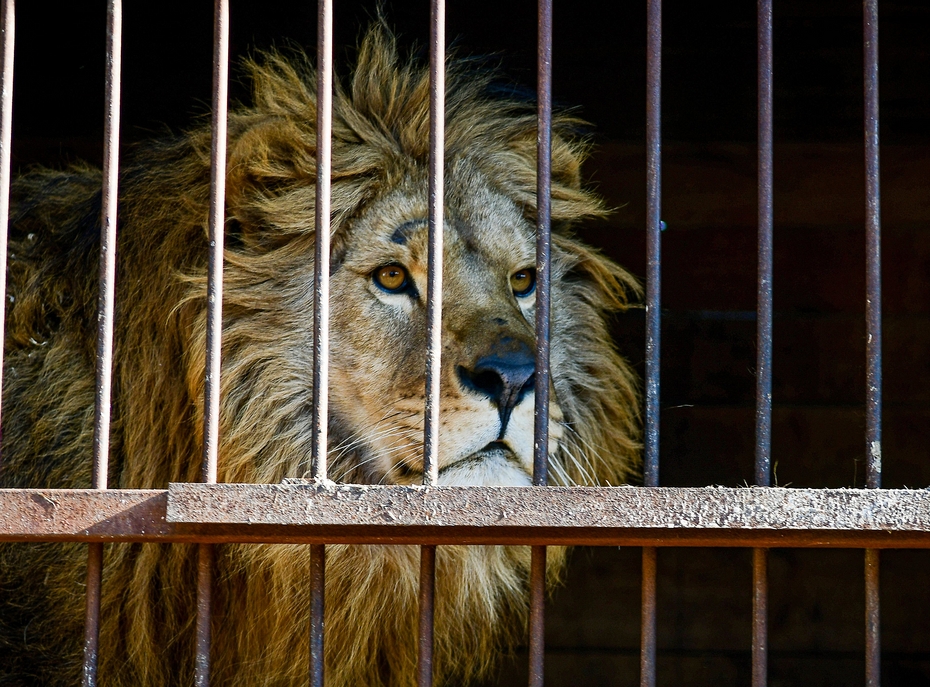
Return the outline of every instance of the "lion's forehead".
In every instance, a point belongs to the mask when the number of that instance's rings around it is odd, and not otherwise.
[[[505,272],[532,264],[535,248],[532,229],[515,202],[474,175],[460,176],[448,179],[445,205],[444,242],[444,260],[451,270],[465,278],[478,276],[490,268],[497,268]],[[391,193],[373,203],[352,228],[353,239],[346,261],[357,266],[362,271],[390,262],[398,262],[411,269],[425,268],[428,257],[428,192],[425,182],[409,181]]]

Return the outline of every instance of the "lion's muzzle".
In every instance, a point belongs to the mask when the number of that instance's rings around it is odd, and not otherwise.
[[[460,366],[456,369],[464,389],[489,398],[498,410],[500,421],[499,440],[504,437],[512,411],[528,392],[534,388],[535,374],[535,359],[531,348],[524,342],[506,338],[493,348],[490,353],[480,358],[470,367]]]

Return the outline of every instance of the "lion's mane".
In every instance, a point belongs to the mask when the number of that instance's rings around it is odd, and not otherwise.
[[[313,319],[292,309],[312,285],[316,112],[313,69],[304,58],[270,53],[247,63],[254,89],[253,104],[232,109],[229,119],[220,482],[274,482],[308,473],[311,351],[294,343]],[[171,481],[198,481],[202,427],[210,131],[204,126],[175,139],[146,145],[132,155],[120,178],[117,324],[109,485],[120,488],[164,488]],[[101,174],[88,166],[61,171],[37,170],[14,183],[5,354],[1,487],[90,487],[94,396],[95,309]],[[572,222],[605,213],[600,201],[580,185],[579,167],[588,152],[571,116],[556,115],[553,132],[553,240],[566,269],[561,291],[570,306],[553,314],[553,378],[567,431],[553,462],[553,481],[566,484],[621,483],[635,468],[638,432],[635,380],[611,343],[605,319],[637,288],[630,276],[567,233]],[[352,245],[347,225],[370,201],[389,190],[411,165],[424,167],[428,158],[429,96],[427,71],[415,61],[400,59],[391,33],[379,25],[367,33],[349,81],[336,87],[333,124],[333,255]],[[304,685],[307,665],[308,550],[296,545],[227,545],[217,549],[212,683],[224,686]],[[102,619],[100,684],[106,687],[159,687],[189,683],[193,662],[194,550],[191,545],[113,544],[106,547]],[[418,560],[416,547],[332,546],[327,548],[327,685],[412,686],[416,656],[415,624]],[[0,547],[0,682],[6,685],[74,685],[80,673],[85,546],[8,544]],[[438,562],[436,660],[438,684],[461,683],[486,672],[498,648],[521,634],[524,620],[528,551],[520,547],[440,547]],[[447,77],[447,160],[467,152],[497,188],[535,216],[535,114],[531,104],[493,93],[494,76],[452,60]],[[334,457],[332,477],[352,480],[353,472]],[[563,557],[558,549],[551,554],[553,576]]]

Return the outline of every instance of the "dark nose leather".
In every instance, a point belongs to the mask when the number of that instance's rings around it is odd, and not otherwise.
[[[497,406],[501,421],[500,437],[504,436],[511,412],[529,390],[534,388],[535,360],[530,347],[521,345],[504,352],[496,352],[478,359],[470,369],[460,366],[458,370],[460,378],[465,388],[488,397]]]

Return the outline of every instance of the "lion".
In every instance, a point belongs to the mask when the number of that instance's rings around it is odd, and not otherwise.
[[[408,485],[421,483],[424,402],[429,72],[418,60],[402,56],[392,33],[378,22],[363,38],[350,78],[335,87],[333,112],[330,419],[329,474],[335,482]],[[493,70],[476,70],[467,60],[449,59],[446,96],[444,285],[439,476],[440,485],[530,485],[532,473],[536,183],[535,106],[503,91]],[[310,474],[316,106],[314,69],[305,56],[267,53],[246,62],[254,92],[252,104],[233,108],[229,117],[219,482],[276,483]],[[169,482],[199,481],[203,417],[210,130],[203,125],[181,136],[140,146],[120,174],[116,332],[109,485],[115,488],[165,488]],[[101,173],[87,165],[61,171],[35,170],[14,182],[5,351],[1,487],[90,487]],[[590,149],[575,117],[561,112],[554,117],[552,145],[552,366],[549,481],[559,485],[618,485],[636,474],[639,445],[637,380],[609,335],[609,319],[639,294],[636,279],[570,233],[578,221],[605,215],[604,202],[581,185],[580,166]],[[300,545],[226,545],[216,548],[212,680],[219,687],[304,685],[308,663],[309,547]],[[113,544],[105,550],[99,684],[103,687],[161,687],[189,684],[194,670],[195,545]],[[328,546],[327,552],[325,671],[328,687],[414,685],[419,557],[416,546]],[[8,544],[0,547],[0,681],[5,685],[73,686],[80,678],[86,546]],[[527,605],[529,548],[443,546],[438,548],[435,653],[436,684],[465,684],[487,674],[500,650],[523,638]],[[548,575],[555,580],[564,562],[563,549],[551,549]]]

